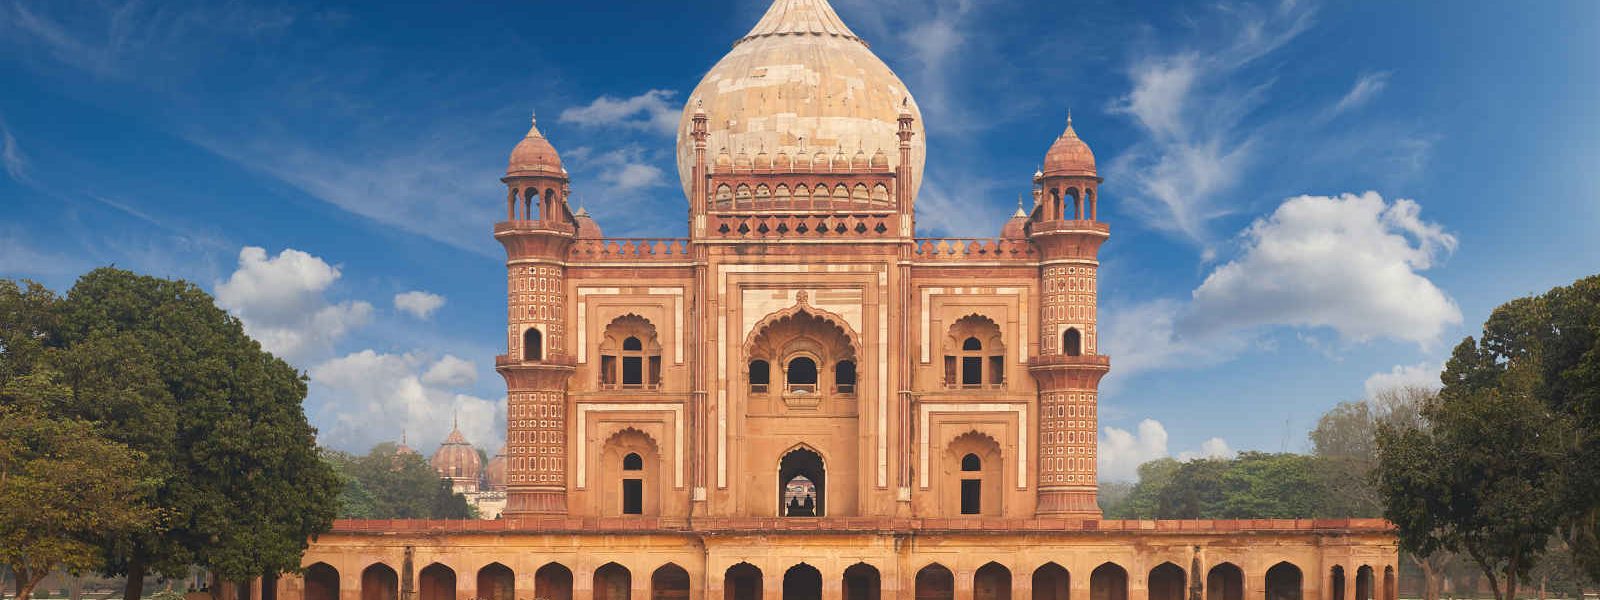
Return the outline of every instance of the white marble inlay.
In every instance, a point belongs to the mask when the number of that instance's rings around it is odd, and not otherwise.
[[[920,472],[919,477],[920,487],[926,490],[929,486],[929,423],[931,413],[1015,413],[1017,420],[1017,489],[1027,489],[1027,454],[1028,444],[1027,405],[1023,403],[1010,404],[994,403],[969,404],[963,403],[924,403],[920,405],[919,424]]]
[[[587,460],[587,449],[590,445],[586,439],[588,434],[586,425],[589,412],[611,413],[634,412],[672,412],[674,416],[674,432],[673,455],[675,487],[684,487],[684,435],[683,408],[681,404],[639,403],[578,403],[577,408],[577,432],[585,438],[584,442],[577,444],[577,488],[582,489],[586,488]]]

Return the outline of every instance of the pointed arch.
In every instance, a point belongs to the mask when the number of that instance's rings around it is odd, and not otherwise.
[[[995,320],[984,314],[972,313],[958,319],[950,325],[943,346],[945,382],[946,387],[952,389],[990,389],[1002,387],[1006,381],[1006,346],[1001,327]]]
[[[826,516],[827,494],[827,468],[828,460],[821,451],[808,444],[801,442],[793,445],[780,454],[777,467],[777,515],[792,517],[815,517]]]
[[[454,570],[440,563],[434,562],[421,569],[418,574],[418,600],[456,600],[457,578]]]
[[[632,580],[631,572],[625,567],[615,562],[608,562],[595,570],[593,577],[593,600],[631,600]]]
[[[543,600],[573,600],[573,575],[570,569],[558,562],[551,562],[542,566],[535,572],[534,583],[534,596]]]
[[[687,570],[671,561],[655,569],[651,577],[651,600],[688,600],[691,593],[691,580]]]
[[[950,569],[935,561],[925,566],[916,573],[914,584],[914,600],[954,600],[954,577]]]
[[[724,600],[763,600],[763,576],[761,570],[748,562],[741,562],[730,566],[724,573]]]
[[[864,562],[858,562],[846,568],[842,575],[842,600],[881,600],[881,576],[879,570],[872,565]]]
[[[940,460],[941,470],[938,474],[941,479],[939,497],[944,508],[942,512],[947,516],[977,515],[996,516],[1003,514],[1003,485],[1004,475],[1002,447],[994,437],[975,429],[952,437],[946,444]]]
[[[1205,600],[1243,600],[1243,593],[1244,579],[1242,569],[1233,563],[1223,562],[1211,567],[1207,574],[1205,584]]]
[[[306,568],[303,578],[303,600],[340,600],[340,578],[338,570],[324,562],[318,562]]]
[[[398,573],[382,561],[368,566],[362,572],[360,590],[360,600],[398,600],[399,586]]]
[[[1070,580],[1070,574],[1065,568],[1054,562],[1048,562],[1033,571],[1032,578],[1032,600],[1069,600]]]
[[[515,576],[513,570],[500,562],[493,562],[479,569],[476,580],[477,584],[477,600],[515,600],[516,596],[515,583]]]
[[[1169,561],[1156,566],[1149,573],[1147,578],[1148,600],[1184,600],[1187,578],[1184,569]]]
[[[1295,564],[1285,561],[1276,564],[1267,570],[1265,580],[1266,600],[1302,600],[1302,572]]]
[[[1011,600],[1012,574],[1008,568],[996,562],[989,562],[978,568],[973,577],[973,600]]]
[[[774,312],[761,319],[750,330],[742,346],[743,353],[747,356],[755,356],[754,349],[764,333],[782,321],[799,317],[803,315],[823,321],[836,328],[848,343],[852,357],[861,356],[860,337],[843,317],[827,310],[812,306],[802,300],[791,307]]]
[[[782,586],[782,600],[821,600],[823,583],[820,571],[815,567],[803,561],[788,568],[784,574]]]
[[[1124,568],[1113,562],[1107,562],[1102,564],[1091,573],[1090,582],[1090,600],[1128,600],[1128,575]]]
[[[652,390],[657,389],[661,383],[662,365],[662,347],[656,327],[649,319],[632,312],[613,318],[602,331],[597,353],[601,356],[599,374],[602,389],[629,389]]]

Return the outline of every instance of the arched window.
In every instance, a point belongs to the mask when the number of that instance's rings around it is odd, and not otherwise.
[[[770,366],[768,362],[764,360],[752,360],[749,364],[749,370],[748,377],[751,394],[764,394],[769,391],[770,379]]]
[[[960,510],[961,514],[968,515],[982,514],[982,491],[983,483],[981,475],[982,468],[980,459],[976,454],[968,453],[961,459],[961,470],[964,475],[960,482],[961,488]]]
[[[794,358],[790,361],[786,370],[786,380],[788,393],[815,393],[817,389],[818,374],[816,362],[811,358],[802,356]]]
[[[523,358],[527,361],[538,361],[543,360],[542,333],[536,328],[531,327],[525,331],[523,341]]]
[[[535,189],[527,189],[524,193],[524,207],[522,220],[539,220],[538,210],[542,208],[538,191]]]
[[[826,487],[826,472],[822,457],[809,449],[800,447],[787,452],[780,461],[778,480],[779,515],[789,517],[819,517],[825,515]]]
[[[1068,356],[1080,356],[1082,353],[1082,336],[1078,329],[1074,328],[1067,328],[1063,334],[1062,339],[1062,353]]]
[[[835,387],[837,392],[841,394],[854,394],[857,378],[855,362],[848,360],[837,362],[835,369]]]
[[[638,515],[643,513],[643,458],[637,453],[629,453],[623,458],[622,467],[625,474],[622,480],[622,513],[626,515]]]
[[[650,322],[636,315],[626,315],[615,320],[607,326],[600,347],[601,362],[600,377],[602,389],[616,389],[653,390],[659,388],[661,376],[661,346],[657,339],[655,328]]]
[[[946,341],[945,360],[945,383],[949,389],[991,389],[1003,387],[1005,380],[1005,350],[999,328],[992,320],[978,315],[970,315],[957,321],[952,327]]]

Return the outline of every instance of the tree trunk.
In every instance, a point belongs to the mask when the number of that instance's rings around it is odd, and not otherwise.
[[[1433,567],[1430,559],[1420,559],[1413,556],[1413,560],[1421,570],[1424,578],[1423,600],[1439,600],[1438,583],[1438,575]]]
[[[143,585],[145,577],[145,563],[136,550],[131,557],[127,566],[127,578],[124,589],[124,600],[141,600],[143,593]]]
[[[222,600],[222,590],[223,582],[215,572],[209,574],[210,581],[209,590],[211,600]]]
[[[49,569],[41,569],[43,573],[35,576],[31,571],[24,571],[16,573],[17,583],[17,595],[16,600],[30,600],[32,592],[35,588],[49,573]]]

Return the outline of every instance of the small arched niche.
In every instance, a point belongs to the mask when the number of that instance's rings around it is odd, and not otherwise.
[[[1006,349],[1000,328],[994,321],[986,317],[974,314],[959,319],[950,327],[944,343],[944,380],[947,388],[967,390],[993,389],[1002,388],[1006,380],[1005,357]]]

